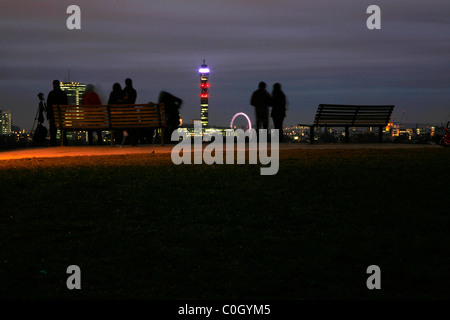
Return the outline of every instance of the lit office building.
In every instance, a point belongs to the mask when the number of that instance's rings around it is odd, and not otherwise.
[[[207,127],[208,125],[208,108],[209,88],[210,86],[208,81],[209,77],[210,70],[206,64],[204,59],[202,64],[200,70],[199,68],[200,78],[200,82],[201,92],[200,96],[201,118],[202,127],[203,129]]]
[[[85,92],[86,88],[86,84],[82,84],[78,82],[61,82],[60,87],[63,91],[67,93],[68,99],[68,105],[81,105],[81,100],[82,96]],[[71,132],[67,132],[67,137],[69,141],[73,141],[74,143],[87,141],[87,131],[75,131]],[[58,129],[57,137],[60,138],[60,130]]]
[[[70,82],[66,83],[62,82],[61,81],[60,86],[63,91],[67,93],[68,99],[68,104],[71,105],[80,105],[81,103],[81,97],[84,93],[86,89],[86,85],[76,82]]]
[[[1,123],[0,127],[1,131],[0,134],[4,135],[8,135],[11,134],[12,118],[11,112],[8,110],[9,111],[4,111],[0,110],[0,119]]]

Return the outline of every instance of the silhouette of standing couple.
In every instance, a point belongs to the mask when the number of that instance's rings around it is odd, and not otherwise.
[[[255,107],[256,123],[256,129],[259,134],[259,129],[268,129],[269,121],[269,107],[272,107],[271,114],[274,124],[274,128],[279,130],[280,143],[283,139],[283,133],[282,128],[284,119],[286,116],[287,99],[284,93],[281,89],[281,83],[274,83],[271,95],[266,89],[267,86],[265,82],[260,82],[256,91],[254,91],[251,97],[250,104]]]

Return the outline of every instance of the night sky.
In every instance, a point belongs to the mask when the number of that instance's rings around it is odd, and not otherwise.
[[[2,0],[0,4],[1,45],[0,50],[0,109],[13,111],[13,124],[31,130],[39,101],[37,95],[41,91],[47,97],[53,79],[65,81],[69,80],[95,84],[105,104],[114,82],[124,83],[124,78],[131,77],[138,94],[137,103],[156,102],[160,91],[165,90],[183,99],[182,117],[185,123],[200,118],[200,95],[198,70],[204,58],[210,69],[210,126],[227,126],[235,112],[246,112],[254,119],[253,107],[249,105],[250,96],[260,81],[265,81],[271,91],[273,83],[280,82],[290,104],[284,125],[312,122],[318,103],[355,104],[396,104],[394,114],[399,120],[404,110],[409,122],[436,123],[445,122],[450,114],[450,2],[446,0],[419,1],[415,0],[211,0],[96,0],[46,1]],[[381,8],[381,30],[370,30],[366,27],[367,7],[374,4]],[[66,26],[68,6],[73,4],[81,7],[81,30],[69,30]]]

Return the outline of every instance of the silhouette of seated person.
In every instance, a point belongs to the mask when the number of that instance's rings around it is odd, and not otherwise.
[[[94,86],[91,84],[86,85],[86,90],[81,99],[82,105],[87,105],[85,106],[94,105],[102,105],[101,99],[98,95],[94,90]],[[102,131],[100,130],[95,130],[97,135],[97,145],[102,145]],[[93,145],[93,130],[88,130],[88,139],[89,145]]]
[[[137,97],[137,93],[133,86],[133,84],[132,79],[126,77],[125,82],[125,86],[123,90],[124,95],[124,99],[123,103],[126,104],[135,104],[136,102]],[[126,131],[128,135],[131,145],[135,146],[137,143],[139,139],[139,130],[135,128],[130,128],[126,130]]]
[[[53,109],[53,105],[68,105],[68,100],[67,93],[63,91],[60,87],[60,81],[55,79],[52,83],[54,89],[48,93],[47,100],[47,106],[46,110],[47,118],[49,125],[50,145],[55,146],[57,145],[56,141],[57,131],[55,120],[55,117]],[[67,145],[67,137],[65,131],[62,140],[63,138],[63,145]]]
[[[124,104],[125,100],[125,94],[120,84],[118,83],[114,83],[108,101],[108,105],[113,105]],[[123,137],[124,139],[123,129],[117,129],[119,130],[114,130],[114,140],[115,144],[123,144]]]

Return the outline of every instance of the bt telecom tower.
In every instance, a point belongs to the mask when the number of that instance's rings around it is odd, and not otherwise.
[[[210,70],[206,64],[204,59],[202,64],[200,70],[199,68],[200,78],[200,82],[201,92],[200,97],[201,117],[202,129],[206,128],[208,125],[208,107],[209,89],[210,85],[208,81],[209,77]]]

